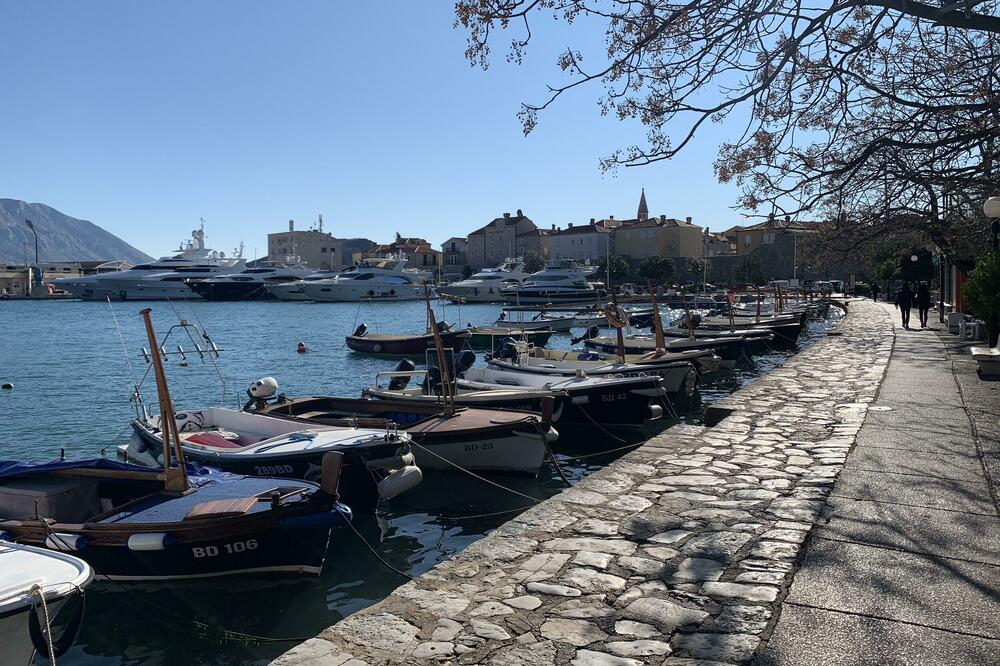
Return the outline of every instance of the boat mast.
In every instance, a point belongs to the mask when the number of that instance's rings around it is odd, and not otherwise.
[[[448,369],[445,362],[445,357],[443,347],[443,343],[430,302],[429,295],[429,290],[425,284],[424,294],[429,328],[434,339],[436,354],[441,377],[442,391],[442,395],[444,402],[444,414],[447,416],[453,416],[455,412],[453,390]]]
[[[187,476],[184,458],[180,443],[173,406],[169,393],[162,362],[160,348],[157,342],[151,319],[151,308],[145,308],[139,312],[144,320],[145,327],[151,350],[150,353],[154,371],[160,408],[160,418],[161,438],[163,446],[163,466],[166,491],[186,492],[190,487]],[[177,468],[171,466],[171,449],[176,445]]]
[[[655,292],[652,286],[651,281],[647,280],[647,288],[650,295],[653,318],[653,324],[655,336],[656,352],[658,356],[666,351],[666,347],[662,325]]]

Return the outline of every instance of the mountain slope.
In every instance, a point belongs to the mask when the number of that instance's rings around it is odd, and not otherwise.
[[[21,263],[25,256],[24,242],[28,242],[27,255],[29,262],[34,260],[34,236],[24,221],[28,219],[32,221],[38,234],[39,258],[41,262],[60,261],[124,260],[134,263],[148,261],[150,257],[93,223],[68,216],[47,205],[0,198],[0,260]]]

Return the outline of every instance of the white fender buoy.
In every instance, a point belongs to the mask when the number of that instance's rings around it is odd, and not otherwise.
[[[82,550],[86,545],[86,539],[80,535],[64,533],[55,533],[45,538],[45,545],[47,549],[65,552],[73,552]]]
[[[411,451],[403,454],[395,456],[369,460],[365,463],[369,469],[381,469],[396,470],[415,465],[415,459]]]
[[[160,532],[162,533],[139,533],[131,535],[128,539],[127,544],[128,548],[133,551],[160,551],[165,549],[169,539],[169,534]]]
[[[414,488],[422,482],[422,473],[419,467],[411,465],[392,473],[378,483],[377,488],[379,496],[384,499],[391,499],[401,494]]]

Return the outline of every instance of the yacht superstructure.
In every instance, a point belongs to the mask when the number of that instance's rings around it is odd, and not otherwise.
[[[585,301],[591,302],[606,296],[605,292],[597,288],[586,279],[597,269],[590,266],[585,266],[571,259],[554,259],[546,262],[544,269],[527,277],[519,285],[503,288],[501,292],[505,303],[532,304]]]
[[[307,298],[314,301],[337,302],[368,300],[417,300],[423,298],[425,287],[425,274],[406,269],[408,261],[403,253],[381,257],[364,259],[358,264],[332,277],[303,283],[302,288]]]
[[[525,271],[525,264],[522,258],[508,258],[496,268],[486,268],[474,274],[468,278],[451,284],[441,289],[439,295],[456,301],[460,300],[468,302],[500,302],[505,298],[501,293],[501,289],[517,286],[531,274]]]
[[[242,244],[233,256],[205,247],[204,224],[200,228],[193,231],[191,239],[182,242],[175,255],[136,265],[126,270],[96,273],[92,275],[56,279],[53,283],[55,287],[69,292],[75,297],[87,300],[171,300],[199,299],[199,295],[188,288],[188,283],[218,275],[242,270],[245,266],[242,254]]]

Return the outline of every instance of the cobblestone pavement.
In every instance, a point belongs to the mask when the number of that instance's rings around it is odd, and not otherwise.
[[[582,482],[520,515],[457,556],[403,586],[381,602],[351,616],[279,658],[275,664],[347,666],[429,663],[512,665],[711,666],[749,662],[773,626],[807,535],[816,523],[881,382],[893,346],[888,312],[869,301],[855,301],[836,330],[764,377],[725,399],[721,406],[735,411],[713,428],[675,426]]]

